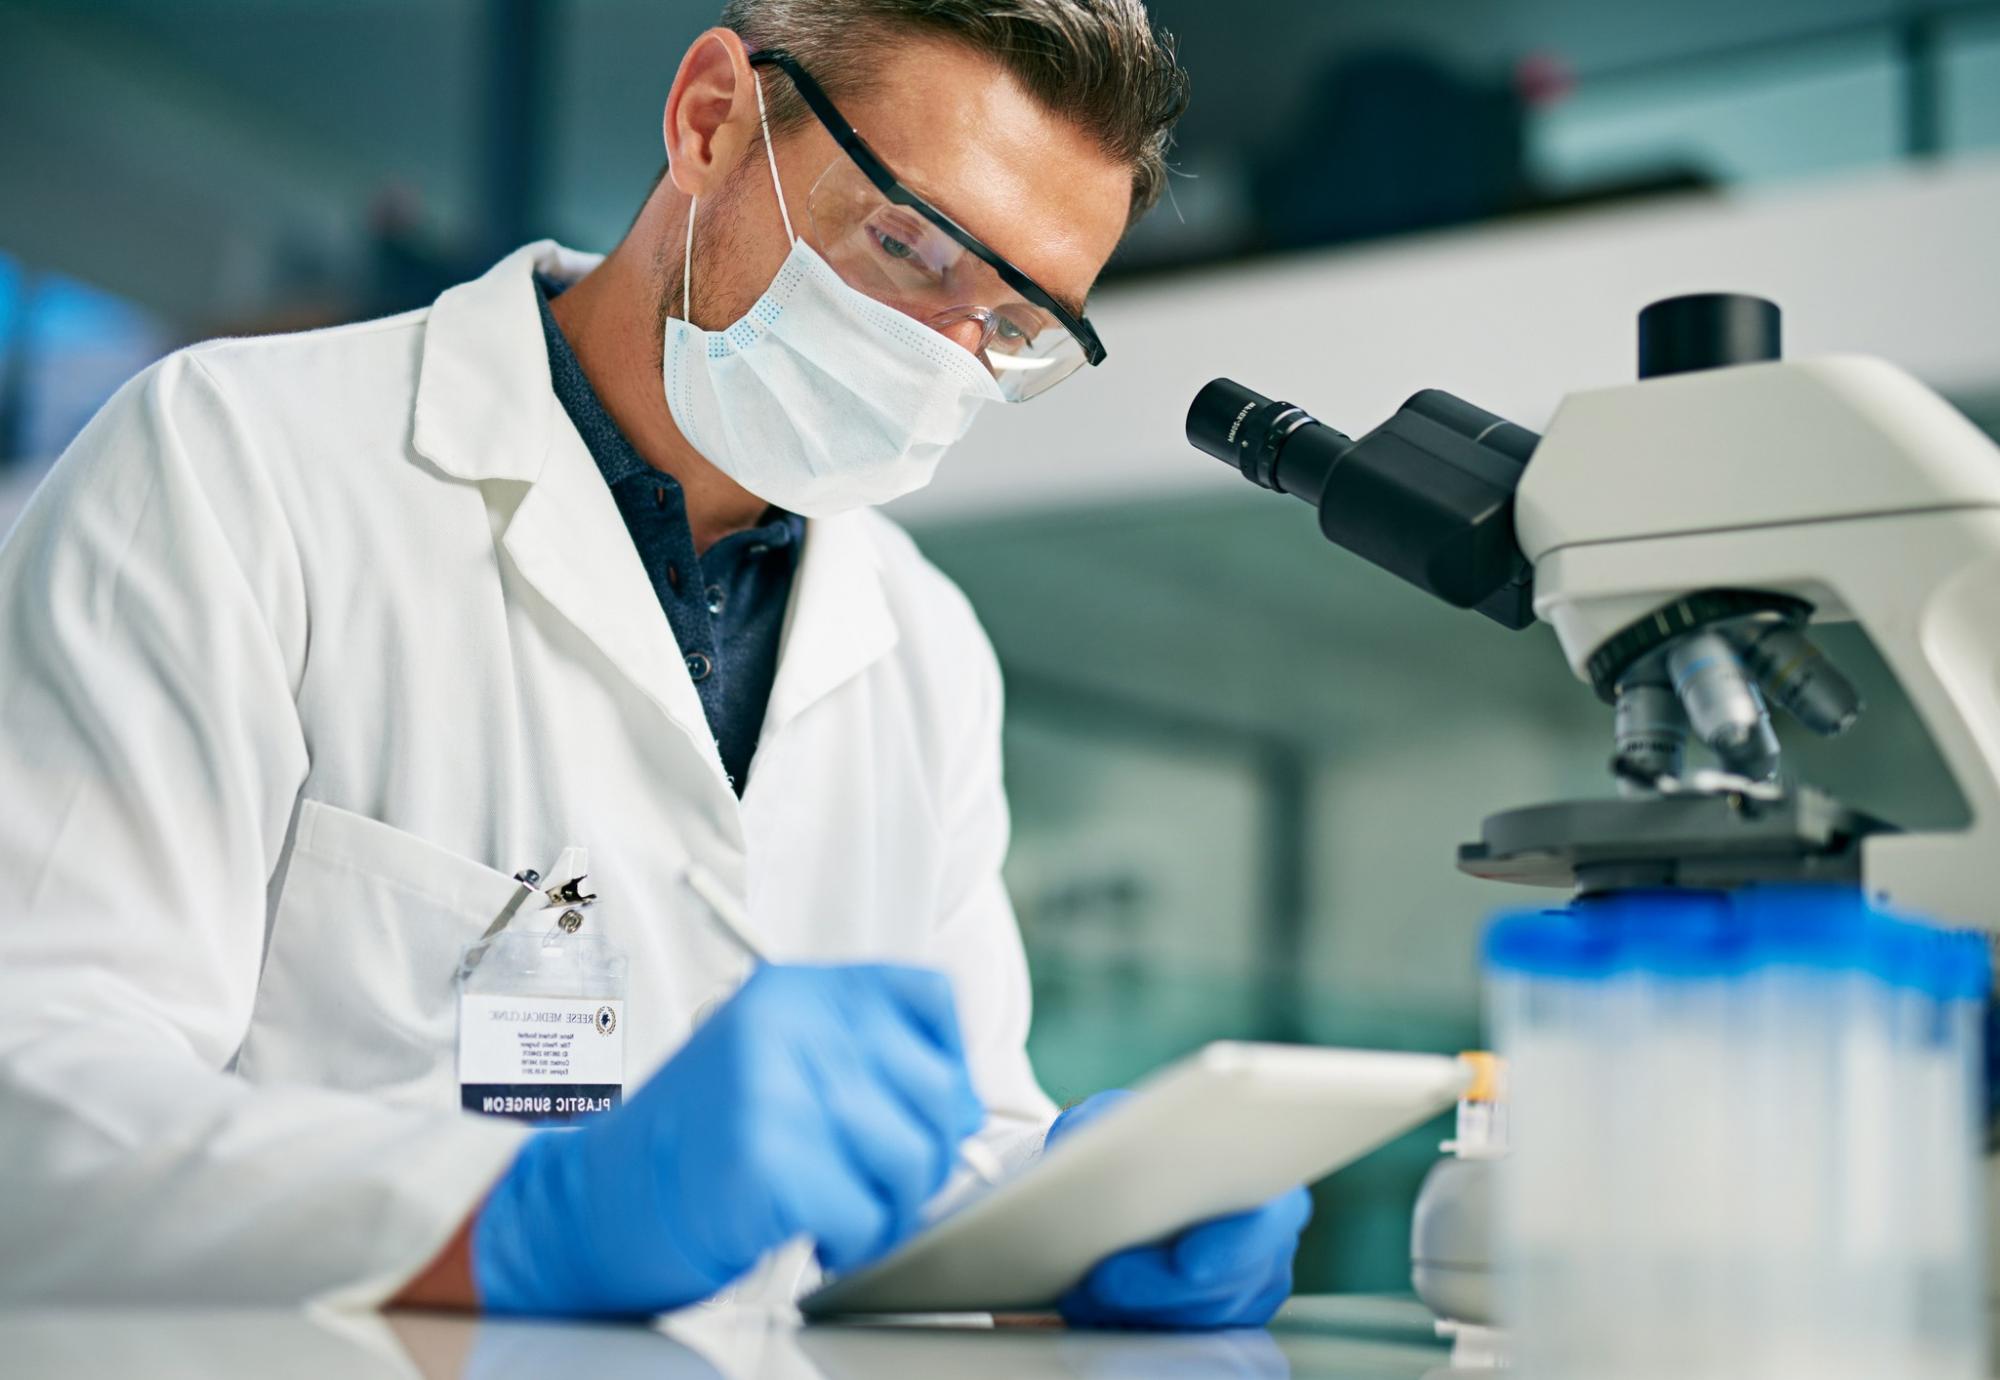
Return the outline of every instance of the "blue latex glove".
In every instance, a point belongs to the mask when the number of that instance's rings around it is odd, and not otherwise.
[[[1265,1326],[1292,1291],[1292,1265],[1300,1234],[1311,1216],[1311,1199],[1300,1186],[1249,1212],[1199,1223],[1167,1241],[1132,1248],[1102,1259],[1057,1305],[1070,1326],[1175,1329],[1211,1329]],[[1100,1115],[1131,1093],[1117,1090],[1102,1093],[1066,1110],[1049,1131],[1049,1144]]]
[[[708,1297],[747,1271],[765,1252],[799,1236],[812,1238],[826,1267],[845,1271],[880,1255],[921,1224],[921,1207],[947,1179],[959,1142],[982,1126],[983,1112],[967,1071],[949,980],[932,971],[892,966],[812,967],[763,966],[627,1104],[578,1130],[542,1132],[529,1140],[477,1214],[472,1233],[472,1274],[483,1308],[507,1313],[638,1314],[661,1311]]]

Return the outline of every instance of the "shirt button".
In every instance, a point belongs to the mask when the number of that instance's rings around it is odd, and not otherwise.
[[[654,491],[656,507],[663,509],[667,506],[668,498],[668,492],[664,485],[656,485]]]
[[[710,584],[706,590],[707,603],[708,611],[713,615],[721,615],[726,603],[726,591],[721,584]]]
[[[712,673],[713,663],[706,654],[699,652],[692,652],[685,657],[685,664],[692,680],[698,684],[706,680]]]
[[[666,576],[669,587],[675,592],[679,591],[681,583],[680,571],[677,564],[669,563],[666,569]]]
[[[748,556],[754,559],[764,557],[770,550],[768,544],[761,542],[750,545],[747,551]]]

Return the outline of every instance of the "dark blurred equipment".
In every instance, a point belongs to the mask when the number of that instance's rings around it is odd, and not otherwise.
[[[555,119],[554,84],[559,67],[564,0],[492,0],[486,8],[487,73],[479,117],[488,136],[481,144],[480,204],[485,243],[471,249],[471,257],[484,261],[494,260],[546,232],[546,167]]]
[[[420,197],[410,188],[391,186],[383,189],[370,207],[368,253],[361,307],[364,316],[388,315],[428,305],[452,285],[478,276],[486,266],[480,253],[442,241],[431,230]]]
[[[1437,389],[1416,393],[1394,416],[1358,441],[1318,421],[1293,404],[1268,399],[1228,379],[1218,379],[1199,392],[1185,427],[1191,445],[1237,468],[1259,486],[1296,496],[1317,508],[1325,537],[1454,606],[1476,609],[1510,629],[1532,624],[1532,569],[1517,545],[1513,524],[1513,494],[1539,438],[1533,433]]]
[[[1253,182],[1263,248],[1280,250],[1344,242],[1470,222],[1504,213],[1524,200],[1526,102],[1513,80],[1468,78],[1422,52],[1386,50],[1339,57],[1309,80],[1309,95],[1291,137],[1262,160]]]
[[[474,117],[482,133],[477,188],[478,221],[472,239],[440,239],[431,229],[422,196],[415,188],[392,185],[382,189],[370,209],[369,258],[361,308],[365,315],[385,315],[428,305],[449,287],[480,275],[495,260],[548,232],[547,163],[555,120],[555,79],[561,56],[563,0],[492,0],[484,16],[486,62]]]

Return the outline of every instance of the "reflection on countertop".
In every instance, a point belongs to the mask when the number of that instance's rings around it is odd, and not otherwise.
[[[1432,1380],[1446,1375],[1446,1350],[1431,1337],[1427,1314],[1413,1301],[1309,1297],[1293,1301],[1270,1331],[1181,1334],[1072,1332],[1054,1326],[912,1325],[800,1325],[795,1318],[731,1308],[696,1309],[648,1326],[489,1320],[430,1314],[354,1314],[329,1312],[46,1309],[0,1313],[0,1367],[9,1377],[64,1377],[68,1380],[124,1380],[128,1377],[285,1377],[289,1380],[523,1380],[573,1372],[601,1380],[932,1380],[1025,1380],[1041,1376],[1102,1380]]]

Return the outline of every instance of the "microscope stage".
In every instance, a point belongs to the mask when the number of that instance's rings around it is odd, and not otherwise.
[[[1664,886],[1722,889],[1758,882],[1805,881],[1858,883],[1861,873],[1859,840],[1870,834],[1895,831],[1894,826],[1854,810],[1822,792],[1807,788],[1768,801],[1731,793],[1678,793],[1550,803],[1500,812],[1485,819],[1480,842],[1460,845],[1459,870],[1481,878],[1588,892]]]

